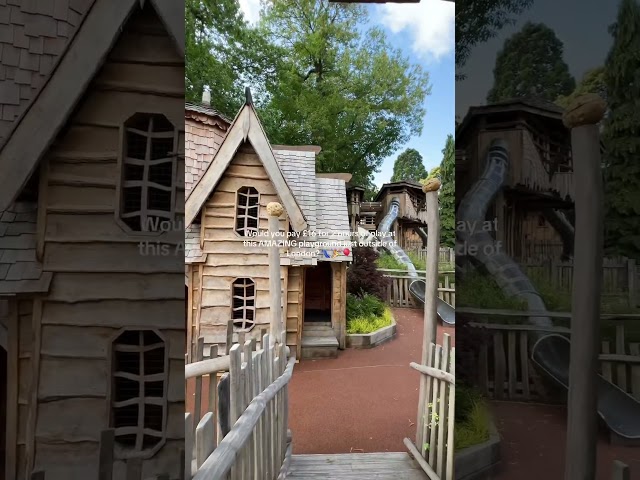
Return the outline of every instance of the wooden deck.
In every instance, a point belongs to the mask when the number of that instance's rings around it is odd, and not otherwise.
[[[328,480],[427,480],[428,478],[419,465],[412,459],[408,453],[400,452],[388,452],[384,453],[332,454],[293,455],[291,461],[287,479],[294,480],[303,479]]]

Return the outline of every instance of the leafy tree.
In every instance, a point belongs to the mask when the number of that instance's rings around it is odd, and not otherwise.
[[[455,34],[456,38],[455,60],[457,69],[463,68],[473,49],[476,45],[492,38],[504,27],[515,22],[514,16],[521,13],[532,5],[533,0],[499,0],[489,1],[467,0],[456,0]],[[464,79],[464,74],[457,72],[456,79]]]
[[[586,72],[583,78],[572,93],[567,96],[560,96],[555,103],[556,103],[566,109],[578,96],[589,93],[595,93],[606,99],[605,70],[603,66],[602,66],[590,70]]]
[[[266,83],[275,73],[278,55],[276,47],[269,44],[259,31],[250,27],[244,19],[237,0],[185,0],[185,91],[187,101],[200,103],[204,86],[209,86],[211,91],[211,103],[219,111],[232,119],[244,100],[244,88],[246,84],[258,85]]]
[[[316,163],[318,172],[350,172],[354,183],[371,187],[373,173],[380,170],[381,162],[412,136],[421,133],[425,111],[423,105],[430,90],[428,74],[418,65],[414,65],[391,45],[380,28],[363,28],[368,20],[366,9],[359,5],[313,0],[271,0],[266,3],[260,27],[271,43],[280,46],[278,76],[267,88],[269,101],[263,108],[266,127],[271,142],[286,144],[314,144],[323,146]]]
[[[638,259],[640,258],[640,161],[640,113],[637,100],[640,96],[640,85],[638,74],[640,67],[640,5],[634,0],[621,0],[616,24],[611,28],[614,41],[606,61],[604,77],[608,99],[609,114],[604,123],[604,131],[602,139],[604,144],[606,165],[605,172],[605,245],[608,252]]]
[[[422,157],[417,150],[410,148],[400,154],[394,163],[393,174],[391,178],[391,182],[408,181],[412,181],[417,182],[426,176],[427,172],[424,166]]]
[[[575,81],[569,72],[568,66],[563,59],[563,43],[556,37],[555,32],[544,24],[536,24],[528,22],[522,30],[505,41],[503,48],[498,54],[494,71],[494,85],[487,97],[487,101],[492,103],[511,98],[533,96],[551,101],[555,101],[559,96],[571,94],[575,87]]]
[[[440,165],[432,169],[427,177],[422,183],[428,179],[436,177],[441,181],[442,185],[439,194],[441,241],[441,245],[453,248],[455,247],[455,143],[453,135],[449,134],[447,137],[445,146],[442,151],[443,157]]]

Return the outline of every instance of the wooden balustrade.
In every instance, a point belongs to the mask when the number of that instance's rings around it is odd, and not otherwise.
[[[425,403],[418,406],[420,412],[415,443],[408,438],[404,438],[404,443],[412,455],[418,462],[431,480],[454,480],[454,432],[455,410],[455,348],[452,348],[450,335],[444,333],[442,346],[431,343],[430,347],[427,366],[411,362],[411,366],[427,378]]]
[[[256,350],[256,340],[247,340],[243,345],[237,344],[230,348],[228,355],[187,365],[185,369],[185,378],[198,380],[207,375],[218,380],[209,382],[209,407],[195,426],[194,417],[199,419],[202,406],[197,387],[194,411],[185,415],[185,429],[187,433],[185,455],[185,478],[197,480],[226,480],[229,475],[230,480],[258,478],[268,480],[276,480],[287,467],[291,452],[291,440],[288,428],[288,385],[295,362],[294,356],[287,360],[289,351],[284,342],[284,333],[279,343],[269,346],[269,335],[264,335],[261,342],[262,348]]]
[[[422,308],[422,305],[417,304],[410,292],[408,287],[416,279],[408,275],[407,271],[391,269],[379,269],[390,281],[385,292],[385,300],[389,306],[401,308]],[[442,300],[454,307],[455,307],[455,287],[454,272],[440,272],[441,280],[438,285],[438,297]],[[425,271],[416,271],[420,279],[425,277]]]

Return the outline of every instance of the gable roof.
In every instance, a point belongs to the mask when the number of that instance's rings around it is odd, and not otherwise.
[[[315,172],[315,149],[294,149],[295,147],[280,146],[274,152],[275,158],[283,173],[308,222],[307,233],[317,234],[303,236],[298,240],[312,243],[314,247],[298,247],[296,251],[327,249],[329,256],[320,251],[317,257],[307,255],[297,256],[293,254],[288,258],[292,265],[315,265],[317,261],[348,262],[352,260],[352,254],[335,256],[330,253],[335,249],[340,250],[351,247],[345,179],[320,177]],[[207,254],[200,249],[201,225],[193,224],[185,229],[185,263],[189,264],[206,262]]]
[[[186,199],[185,212],[185,223],[189,227],[219,182],[241,144],[248,140],[251,144],[262,162],[265,170],[279,197],[289,217],[292,226],[297,232],[308,228],[307,220],[283,174],[255,110],[251,103],[247,102],[239,112],[229,128],[223,141],[203,175],[198,180]]]
[[[0,175],[6,188],[0,189],[0,211],[7,209],[31,176],[40,160],[68,119],[119,36],[123,26],[133,13],[144,5],[145,0],[95,0],[85,17],[76,34],[67,46],[54,70],[17,122],[0,151]],[[184,55],[184,34],[183,11],[174,0],[147,0],[153,7],[173,39],[180,54]]]

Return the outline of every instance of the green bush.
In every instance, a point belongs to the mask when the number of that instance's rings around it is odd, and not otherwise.
[[[456,386],[456,401],[455,424],[454,436],[455,450],[463,449],[483,442],[489,439],[490,433],[489,429],[490,421],[490,414],[488,406],[480,393],[473,389],[461,384]]]
[[[527,306],[526,302],[517,298],[507,296],[491,276],[476,271],[467,273],[464,277],[464,281],[460,281],[456,286],[456,302],[458,306],[486,309],[526,310]]]
[[[377,260],[377,264],[378,268],[385,269],[406,270],[406,265],[402,264],[389,253],[387,252],[382,252]]]
[[[359,296],[352,294],[347,294],[346,312],[347,328],[347,333],[352,334],[359,334],[370,333],[386,326],[391,325],[391,311],[383,302],[373,295],[365,294]]]

